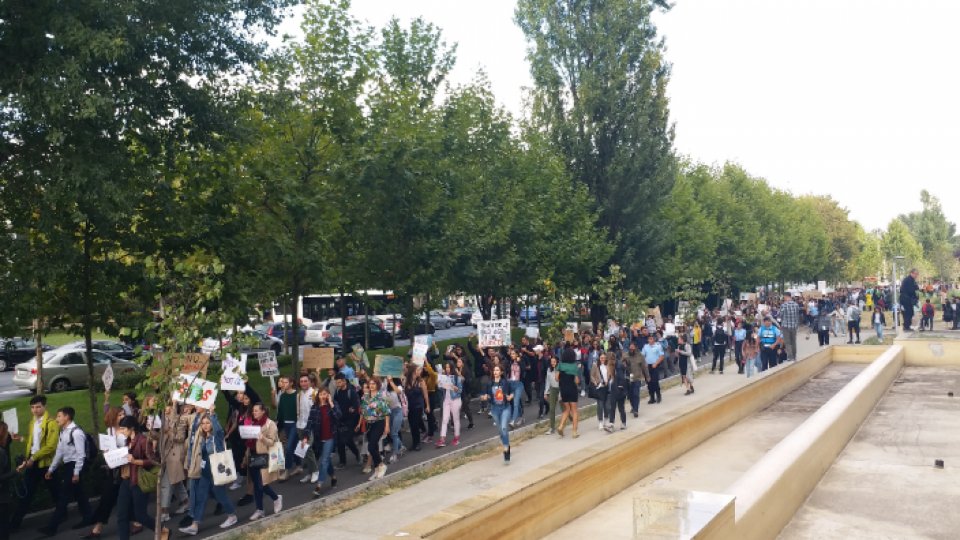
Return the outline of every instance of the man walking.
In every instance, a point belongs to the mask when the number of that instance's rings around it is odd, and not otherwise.
[[[37,492],[39,483],[43,481],[51,496],[51,501],[58,501],[58,496],[55,482],[45,479],[46,474],[56,452],[59,432],[59,427],[55,419],[50,416],[46,409],[47,400],[46,396],[38,395],[30,399],[30,409],[33,416],[26,434],[25,445],[26,455],[25,460],[16,470],[24,474],[25,492],[23,497],[19,499],[19,504],[17,509],[10,519],[10,532],[18,530],[24,517],[29,510],[32,501]],[[13,440],[22,440],[19,434],[13,436]]]
[[[648,343],[643,348],[641,352],[646,361],[650,376],[650,380],[648,388],[650,397],[648,404],[661,403],[661,393],[659,384],[661,365],[664,361],[665,355],[663,348],[656,341],[654,335],[648,336]]]
[[[786,349],[787,359],[791,361],[796,361],[797,348],[796,339],[801,316],[799,305],[793,301],[791,292],[786,292],[784,296],[785,300],[781,306],[780,312],[781,320],[781,329]]]
[[[781,331],[773,325],[771,317],[766,317],[758,332],[758,336],[761,344],[761,372],[777,365],[777,348],[783,345],[783,341]]]
[[[629,397],[631,405],[631,411],[634,418],[638,418],[638,414],[640,399],[640,389],[642,384],[650,380],[647,364],[643,356],[638,353],[636,341],[632,341],[629,347],[629,351],[626,357],[630,367],[630,382]]]
[[[47,536],[54,536],[59,525],[66,519],[68,505],[71,498],[75,499],[83,520],[72,528],[76,529],[91,526],[93,522],[92,510],[83,489],[80,476],[85,462],[94,456],[86,456],[86,435],[74,422],[75,410],[71,407],[63,407],[57,411],[56,420],[61,429],[54,458],[45,476],[46,480],[52,480],[56,473],[58,496],[55,512],[48,525],[40,529],[41,533]]]
[[[914,313],[914,309],[918,300],[918,292],[919,288],[916,280],[919,274],[917,269],[913,268],[910,272],[903,280],[901,284],[899,303],[901,304],[904,321],[903,326],[904,331],[912,331],[912,325]]]

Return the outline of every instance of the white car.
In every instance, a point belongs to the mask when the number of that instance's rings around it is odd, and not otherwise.
[[[272,350],[279,355],[283,347],[283,340],[266,334],[258,330],[253,330],[241,329],[241,334],[248,335],[255,337],[258,341],[253,348],[268,350]],[[226,334],[220,339],[214,338],[205,338],[201,343],[201,352],[213,356],[219,354],[220,349],[229,347],[232,342],[232,330],[227,330]],[[241,349],[249,349],[249,346],[242,346]]]
[[[329,329],[331,325],[338,324],[338,321],[330,320],[325,321],[315,322],[306,326],[304,342],[305,344],[309,344],[315,347],[327,346],[326,339],[330,336]]]
[[[67,390],[85,387],[88,381],[88,368],[85,361],[85,352],[67,349],[54,349],[43,353],[43,379],[45,390],[49,392],[62,392]],[[112,364],[115,377],[140,371],[141,369],[136,363],[115,357],[95,349],[92,353],[94,372],[94,377],[99,380],[108,366]],[[12,382],[16,387],[32,391],[37,389],[37,376],[36,359],[17,365]]]

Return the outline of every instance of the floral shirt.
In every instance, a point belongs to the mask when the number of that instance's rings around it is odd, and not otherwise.
[[[362,415],[368,423],[382,420],[390,415],[390,408],[386,401],[379,393],[371,397],[367,395],[362,396],[361,400],[360,411]]]

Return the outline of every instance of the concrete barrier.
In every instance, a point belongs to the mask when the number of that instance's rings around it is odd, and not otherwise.
[[[735,497],[736,519],[733,530],[712,533],[708,538],[736,538],[740,540],[764,539],[774,537],[791,519],[898,375],[905,362],[904,348],[896,344],[884,352],[830,400],[772,449],[726,491]]]
[[[740,389],[697,407],[682,411],[677,418],[641,433],[618,432],[600,442],[520,476],[513,481],[447,508],[420,521],[403,527],[403,531],[413,538],[449,539],[470,538],[540,538],[590,510],[607,499],[655,471],[673,459],[746,417],[776,401],[824,369],[832,361],[832,348],[827,348],[805,359],[759,377]]]

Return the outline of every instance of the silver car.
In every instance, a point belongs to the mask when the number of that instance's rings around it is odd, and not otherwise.
[[[51,393],[86,387],[88,380],[88,372],[83,351],[55,349],[44,353],[43,358],[43,379],[45,390]],[[136,363],[114,357],[101,351],[95,350],[92,354],[94,365],[94,375],[99,381],[108,365],[112,364],[115,377],[139,371],[141,369]],[[18,388],[36,391],[37,379],[36,357],[29,361],[17,366],[12,381]]]

